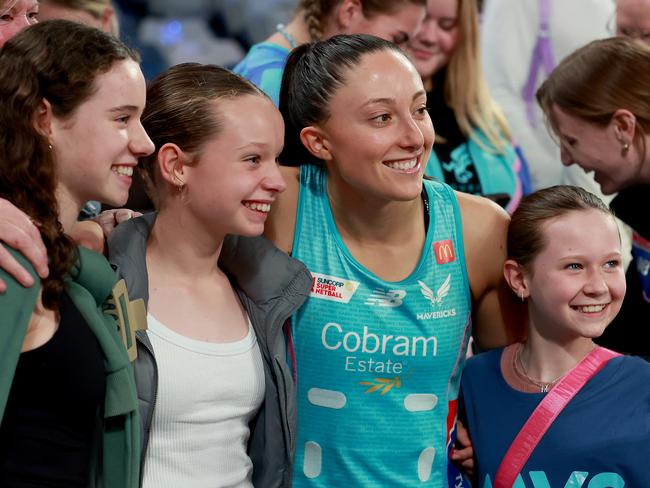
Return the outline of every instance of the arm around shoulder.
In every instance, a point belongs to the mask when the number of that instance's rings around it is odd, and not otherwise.
[[[33,265],[41,278],[49,276],[47,252],[38,229],[26,214],[7,200],[0,198],[0,268],[15,278],[24,286],[32,286],[34,282],[33,273],[27,271],[27,268],[20,265],[9,248],[18,249]],[[5,283],[0,276],[0,292],[4,291],[6,287]]]
[[[507,256],[507,232],[509,217],[506,212],[494,203],[484,198],[456,192],[461,212],[464,245],[468,277],[473,300],[472,309],[474,337],[481,350],[504,346],[520,338],[525,315],[523,307],[517,304],[503,276],[503,265]]]

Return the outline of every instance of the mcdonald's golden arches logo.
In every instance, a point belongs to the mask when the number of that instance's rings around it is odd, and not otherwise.
[[[434,243],[434,249],[436,260],[438,264],[444,264],[449,263],[455,261],[456,258],[452,240],[448,239]]]

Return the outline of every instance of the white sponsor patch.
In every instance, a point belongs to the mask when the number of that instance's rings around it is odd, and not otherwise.
[[[322,448],[317,442],[309,441],[305,443],[303,470],[306,477],[310,479],[316,478],[321,475],[322,465]]]
[[[340,409],[346,406],[347,400],[346,396],[341,392],[332,390],[328,390],[316,388],[311,388],[308,392],[308,399],[310,403],[316,406],[333,409]]]
[[[428,411],[433,410],[437,404],[438,399],[436,395],[432,394],[411,394],[406,396],[404,400],[404,405],[407,411],[411,412],[415,412]]]
[[[418,461],[418,477],[421,482],[425,482],[430,480],[432,468],[435,457],[435,450],[432,446],[423,450],[420,455]]]
[[[315,298],[323,299],[347,304],[355,294],[359,286],[359,282],[322,274],[311,272],[313,280],[310,295]]]

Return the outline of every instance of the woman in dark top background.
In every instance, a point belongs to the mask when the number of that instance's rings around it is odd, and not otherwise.
[[[408,51],[423,80],[427,95],[427,103],[436,133],[436,140],[427,167],[426,174],[443,181],[459,191],[485,196],[498,202],[511,213],[515,209],[521,196],[530,191],[529,175],[520,151],[511,143],[509,130],[503,115],[489,95],[480,65],[478,12],[475,0],[430,0],[427,5],[427,14],[421,28],[408,45]]]

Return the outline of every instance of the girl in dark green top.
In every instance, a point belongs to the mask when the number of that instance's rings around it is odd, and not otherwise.
[[[24,289],[6,275],[0,276],[8,286],[7,292],[0,297],[0,486],[96,486],[122,488],[138,486],[139,422],[132,369],[113,316],[105,312],[116,278],[106,261],[96,254],[78,250],[67,236],[86,200],[99,200],[116,206],[125,203],[137,158],[152,152],[154,147],[139,122],[145,99],[145,83],[134,53],[116,39],[91,28],[65,21],[50,21],[25,29],[5,44],[0,54],[0,195],[26,213],[37,224],[48,254],[49,276],[30,289]],[[121,311],[126,303],[123,295],[117,299]]]

